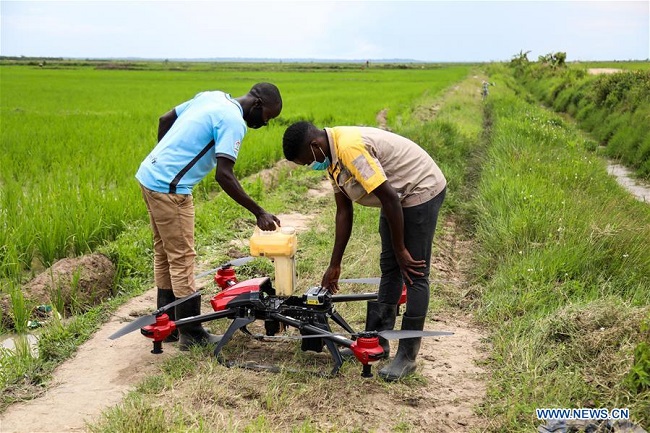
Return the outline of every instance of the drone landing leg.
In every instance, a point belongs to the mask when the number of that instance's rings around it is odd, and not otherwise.
[[[328,349],[334,361],[334,366],[330,374],[331,376],[335,376],[338,372],[343,363],[343,359],[337,345],[331,339],[323,339],[324,343]],[[327,316],[324,314],[316,314],[314,318],[315,322],[314,325],[330,333],[332,332],[327,320]],[[348,330],[349,326],[337,312],[332,311],[333,320],[338,324]],[[334,319],[335,314],[339,320]],[[351,328],[349,332],[353,332]]]
[[[214,354],[218,361],[223,364],[223,360],[222,357],[219,357],[219,354],[224,345],[227,344],[237,330],[253,322],[256,319],[253,317],[239,317],[234,320],[231,324],[228,329],[219,342],[214,351]]]
[[[335,376],[338,372],[343,363],[343,359],[337,346],[334,342],[328,339],[323,340],[331,354],[334,361],[334,366],[330,374],[331,376]]]

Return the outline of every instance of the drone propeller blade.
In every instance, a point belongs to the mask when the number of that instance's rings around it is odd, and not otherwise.
[[[425,337],[436,336],[446,336],[453,335],[453,332],[441,331],[429,331],[407,330],[386,330],[384,331],[379,331],[378,334],[384,338],[388,340]]]
[[[154,324],[156,321],[156,316],[154,315],[140,317],[132,322],[128,324],[107,338],[111,340],[114,340],[120,337],[143,327]]]
[[[248,256],[244,257],[232,260],[220,266],[222,268],[226,268],[232,266],[241,266],[247,263],[255,258],[255,257],[251,256]]]
[[[250,256],[246,256],[248,257],[241,257],[237,259],[229,261],[229,262],[224,265],[222,265],[222,267],[231,266],[240,266],[244,265],[254,259],[256,257]]]
[[[200,295],[200,290],[190,295],[179,299],[159,308],[150,315],[140,317],[108,337],[111,341],[143,327],[156,323],[156,318],[160,315],[168,311],[172,308],[188,300],[196,297]]]
[[[172,308],[184,302],[194,298],[200,295],[202,293],[199,291],[197,291],[192,294],[185,297],[179,298],[176,300],[157,309],[153,314],[154,317],[159,315],[168,311]]]
[[[380,278],[378,277],[375,277],[371,278],[355,278],[339,279],[338,281],[341,283],[349,283],[368,284],[374,284],[378,285],[380,282]]]
[[[227,268],[233,266],[241,266],[247,263],[256,257],[250,256],[235,259],[227,262],[221,265],[216,268],[205,271],[200,273],[195,276],[196,279],[202,278],[206,276],[214,274],[217,270]]]

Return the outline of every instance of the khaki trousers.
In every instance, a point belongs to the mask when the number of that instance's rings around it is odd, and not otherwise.
[[[154,276],[156,286],[161,289],[172,289],[175,297],[185,297],[195,292],[194,263],[196,255],[194,244],[194,210],[192,194],[172,194],[155,192],[140,185],[149,215],[154,241]]]

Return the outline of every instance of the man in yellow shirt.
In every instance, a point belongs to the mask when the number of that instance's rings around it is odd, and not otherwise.
[[[333,293],[337,293],[343,255],[351,234],[353,219],[353,202],[381,208],[379,225],[382,247],[380,258],[381,278],[377,302],[369,302],[365,330],[388,330],[394,327],[398,303],[403,283],[407,285],[407,302],[402,324],[403,330],[423,330],[429,301],[429,278],[432,244],[438,214],[446,193],[446,179],[434,160],[419,145],[406,138],[378,128],[346,126],[320,129],[308,122],[297,122],[286,129],[283,139],[283,151],[287,160],[319,170],[326,170],[333,187],[337,206],[335,240],[329,266],[322,279],[321,285]],[[400,340],[398,351],[393,361],[379,372],[379,376],[389,381],[397,380],[415,371],[415,359],[420,347],[421,338]],[[386,340],[380,339],[386,358],[390,348]]]

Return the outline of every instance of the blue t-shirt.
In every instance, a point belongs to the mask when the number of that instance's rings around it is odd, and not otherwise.
[[[175,107],[177,118],[171,128],[141,164],[135,178],[149,190],[166,193],[191,194],[193,186],[203,179],[217,165],[217,157],[224,157],[236,161],[241,144],[247,130],[240,104],[226,93],[218,91],[211,91],[198,93],[194,98]]]

